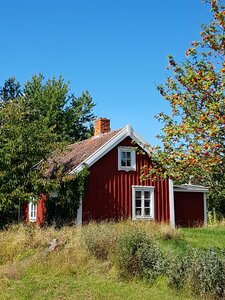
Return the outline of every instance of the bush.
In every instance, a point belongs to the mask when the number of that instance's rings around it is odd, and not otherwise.
[[[117,234],[114,226],[110,223],[91,223],[81,228],[82,229],[81,233],[82,235],[82,239],[84,242],[90,254],[94,256],[99,259],[103,259],[103,260],[107,259],[110,253],[111,252],[112,252],[115,247],[117,239]]]
[[[213,249],[208,249],[210,250],[205,251],[198,249],[194,249],[191,254],[190,264],[188,272],[189,282],[191,287],[194,292],[201,295],[201,296],[210,295],[218,297],[223,297],[225,288],[225,271],[224,264]]]
[[[132,275],[141,277],[146,279],[153,280],[159,275],[163,273],[163,265],[164,260],[161,252],[159,248],[149,239],[145,233],[135,230],[129,231],[131,232],[126,232],[119,238],[116,250],[116,262],[123,276],[127,276]]]
[[[184,256],[178,255],[174,255],[176,256],[170,255],[172,256],[166,259],[168,259],[167,263],[166,274],[168,278],[168,285],[176,289],[179,289],[183,287],[184,283],[187,278],[187,274],[189,263],[190,265],[190,259],[189,255],[182,255]]]

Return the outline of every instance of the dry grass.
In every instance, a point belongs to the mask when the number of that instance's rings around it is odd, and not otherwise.
[[[169,225],[159,225],[152,222],[138,222],[124,221],[117,223],[103,223],[99,224],[95,223],[90,224],[82,228],[72,227],[64,227],[59,230],[50,227],[41,229],[33,225],[13,225],[0,232],[0,279],[19,279],[30,268],[37,271],[41,269],[44,272],[52,270],[54,276],[62,274],[76,275],[79,272],[88,272],[93,269],[98,273],[102,273],[118,274],[110,261],[106,259],[114,250],[118,238],[127,231],[144,232],[150,237],[154,239],[170,239],[179,238],[181,235],[179,231],[174,231]],[[52,253],[47,252],[48,247],[50,240],[57,238],[64,246]],[[107,260],[104,262],[99,262],[93,257],[100,258]]]
[[[135,283],[121,280],[119,273],[114,263],[112,255],[119,237],[127,232],[131,231],[137,234],[141,232],[145,234],[156,242],[164,250],[171,254],[171,245],[173,246],[173,250],[179,247],[181,248],[189,242],[190,231],[178,230],[174,230],[166,224],[160,225],[153,222],[141,222],[124,221],[116,223],[93,223],[81,228],[75,227],[64,227],[59,230],[52,228],[38,228],[32,225],[13,225],[0,232],[0,299],[98,299],[103,299],[107,298],[111,299],[191,299],[191,296],[185,292],[185,298],[182,291],[178,293],[173,291],[168,288],[164,280],[157,282],[151,286],[146,283],[139,281]],[[56,238],[62,243],[61,247],[50,253],[46,250],[50,241]],[[196,239],[197,241],[204,231],[197,229],[190,232],[196,233]],[[96,248],[100,255],[92,256]],[[139,287],[143,292],[143,297],[138,291]],[[89,245],[93,246],[92,251],[90,251]],[[156,288],[159,283],[160,291]],[[74,296],[70,293],[73,289]],[[47,291],[43,296],[43,290]],[[160,298],[156,295],[160,294]]]

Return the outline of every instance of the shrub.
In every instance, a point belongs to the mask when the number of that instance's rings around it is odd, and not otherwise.
[[[182,288],[186,279],[187,279],[187,275],[188,267],[190,263],[190,259],[189,255],[182,255],[184,256],[178,255],[171,255],[171,256],[166,259],[168,259],[167,261],[166,274],[168,278],[168,285],[174,288],[178,289]]]
[[[210,250],[205,251],[198,249],[193,249],[191,255],[190,264],[188,272],[189,282],[191,287],[194,292],[203,296],[207,295],[207,294],[218,297],[223,297],[225,288],[225,271],[224,264],[213,249],[208,249]]]
[[[82,228],[81,235],[84,242],[89,252],[90,253],[94,256],[99,259],[107,259],[110,253],[111,252],[112,252],[115,247],[117,239],[117,234],[114,226],[110,223],[90,223]]]
[[[155,279],[158,275],[162,274],[164,260],[161,252],[159,248],[147,237],[146,233],[136,230],[132,230],[121,235],[118,241],[116,252],[116,262],[123,276],[127,276],[132,275],[141,277],[147,279],[151,280]]]

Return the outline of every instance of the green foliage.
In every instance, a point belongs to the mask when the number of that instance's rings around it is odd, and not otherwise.
[[[169,257],[167,272],[168,284],[174,288],[178,289],[182,288],[186,284],[192,290],[194,294],[204,297],[212,296],[213,297],[224,297],[225,281],[225,267],[224,262],[219,256],[213,249],[203,250],[196,248],[192,248],[187,252],[182,255],[177,256]]]
[[[74,142],[83,139],[92,133],[92,121],[94,117],[92,111],[94,104],[88,92],[83,93],[80,97],[76,98],[73,94],[69,94],[69,83],[65,82],[62,77],[45,80],[43,75],[35,75],[31,80],[26,82],[22,90],[15,78],[11,78],[5,82],[4,86],[0,91],[0,96],[2,99],[0,107],[0,219],[0,225],[18,218],[18,210],[21,202],[30,200],[30,197],[38,198],[41,192],[47,193],[55,188],[60,187],[66,194],[64,198],[66,207],[73,207],[67,203],[70,203],[72,198],[71,192],[78,189],[77,193],[81,194],[80,189],[82,185],[74,182],[69,182],[69,178],[65,178],[66,173],[52,179],[45,176],[46,161],[53,152],[62,150],[68,142]],[[77,201],[74,210],[78,203]]]
[[[208,211],[207,216],[207,222],[208,226],[214,226],[218,225],[218,221],[215,208],[213,208],[213,210]]]
[[[221,174],[217,173],[212,174],[210,178],[210,190],[207,196],[207,200],[208,208],[209,211],[213,211],[215,210],[217,212],[219,219],[223,216],[225,216],[225,172]]]
[[[56,134],[52,132],[52,127],[50,129],[43,118],[31,122],[33,115],[33,110],[27,110],[24,98],[22,98],[15,101],[8,101],[3,104],[0,110],[0,179],[1,183],[0,188],[0,214],[17,208],[20,200],[29,200],[30,196],[38,193],[37,184],[42,175],[34,167],[40,160],[45,160],[52,151],[57,147],[56,138]]]
[[[92,122],[94,118],[93,110],[94,104],[91,97],[87,91],[82,93],[80,97],[76,98],[74,94],[69,94],[69,83],[64,81],[62,77],[56,78],[51,78],[46,81],[43,75],[34,75],[31,81],[27,81],[23,90],[28,108],[29,107],[33,107],[36,113],[35,119],[39,119],[41,115],[46,121],[49,127],[54,127],[54,131],[57,135],[59,141],[66,141],[72,143],[88,137],[92,134]]]
[[[151,228],[154,232],[148,235],[147,227],[125,223],[122,225],[103,223],[105,224],[90,224],[82,229],[82,238],[90,254],[99,259],[109,260],[117,266],[120,276],[131,279],[132,277],[141,278],[152,283],[160,278],[165,278],[169,286],[176,290],[180,290],[183,288],[190,290],[195,295],[199,295],[202,297],[215,297],[220,298],[224,296],[225,280],[225,272],[224,251],[216,251],[211,248],[203,249],[208,244],[201,241],[200,236],[206,232],[213,232],[214,240],[211,233],[211,241],[210,246],[213,245],[213,241],[221,242],[220,231],[225,229],[222,225],[213,231],[210,229],[200,229],[195,233],[196,229],[189,229],[190,233],[195,236],[195,240],[199,241],[200,247],[194,247],[191,241],[187,242],[186,232],[182,238],[186,239],[187,246],[182,251],[178,251],[179,243],[184,242],[186,240],[179,241],[175,236],[165,240],[163,235],[158,236],[158,231],[162,231],[161,226]],[[172,239],[175,244],[176,248],[172,248]],[[159,239],[164,242],[159,244]],[[165,247],[166,242],[169,248]]]
[[[22,95],[21,86],[19,82],[17,82],[15,77],[12,77],[5,81],[5,82],[2,88],[0,88],[0,107],[1,105],[1,100],[5,102],[6,101],[13,100],[21,96]]]
[[[58,194],[57,198],[51,197],[51,193],[48,194],[48,198],[46,204],[46,223],[51,224],[54,222],[56,226],[60,227],[66,224],[74,223],[77,215],[77,211],[84,196],[87,184],[88,183],[89,171],[86,167],[84,169],[74,176],[64,176],[62,182],[61,179],[55,187],[55,190]]]
[[[178,289],[178,290],[182,288],[184,284],[187,279],[187,269],[190,263],[189,256],[185,255],[172,255],[166,259],[168,260],[167,265],[166,273],[168,280],[168,285],[172,287],[173,288]]]
[[[188,268],[188,274],[189,280],[191,287],[196,294],[203,296],[207,295],[211,295],[215,297],[223,297],[225,290],[225,270],[224,261],[221,260],[213,249],[211,249],[204,251],[198,249],[194,249],[191,254],[190,266]]]
[[[205,185],[210,188],[210,194],[209,198],[211,211],[214,207],[225,216],[225,186],[224,182],[225,166],[225,77],[225,65],[224,61],[225,51],[224,43],[225,21],[225,8],[223,1],[215,0],[210,1],[204,1],[210,3],[213,20],[209,25],[203,25],[201,35],[200,41],[192,42],[191,46],[186,52],[186,58],[179,64],[171,54],[168,58],[168,76],[165,84],[158,86],[158,90],[164,98],[169,103],[171,110],[170,114],[160,113],[155,117],[164,124],[159,137],[164,147],[158,147],[152,148],[151,158],[154,166],[149,172],[156,176],[169,177],[179,183],[189,182],[192,177],[192,183]]]
[[[138,276],[150,280],[152,280],[163,273],[164,265],[164,259],[162,254],[159,248],[155,245],[153,241],[149,239],[145,233],[140,231],[134,230],[129,231],[121,235],[118,241],[116,249],[116,262],[124,276],[130,276],[128,275]]]

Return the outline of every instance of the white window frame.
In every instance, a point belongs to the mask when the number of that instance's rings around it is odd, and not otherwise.
[[[29,221],[32,222],[36,222],[37,218],[37,204],[32,201],[30,201],[29,204]]]
[[[126,171],[136,171],[136,152],[134,148],[132,147],[118,147],[118,170],[121,171],[119,170]],[[131,154],[131,166],[122,166],[121,163],[122,156],[122,152],[130,152]]]
[[[144,219],[150,220],[154,220],[154,186],[132,186],[132,220],[146,220]],[[144,202],[145,198],[144,197],[144,193],[145,191],[150,192],[150,216],[144,216],[144,207],[145,209]],[[141,215],[139,216],[136,215],[136,191],[140,191],[141,193]]]

